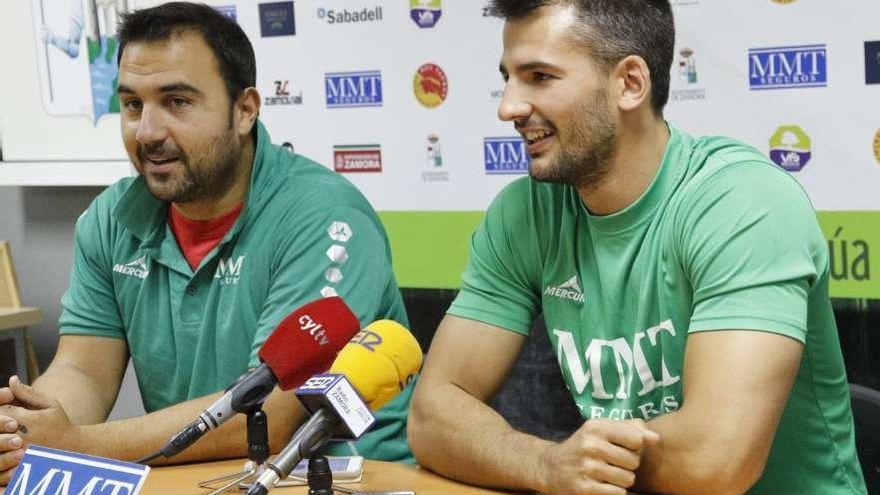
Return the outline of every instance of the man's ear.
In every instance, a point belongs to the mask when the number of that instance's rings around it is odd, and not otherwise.
[[[236,102],[234,106],[233,124],[238,134],[243,136],[249,134],[253,128],[258,117],[261,104],[261,98],[258,91],[253,87],[249,87],[244,89]]]
[[[639,56],[631,55],[626,57],[617,64],[611,72],[611,76],[616,93],[619,110],[623,112],[638,109],[644,104],[650,104],[651,84],[650,71],[644,59]]]

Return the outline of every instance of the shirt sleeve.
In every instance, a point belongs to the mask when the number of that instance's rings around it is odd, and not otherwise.
[[[123,322],[115,296],[111,250],[112,215],[104,195],[98,197],[76,223],[74,241],[74,257],[70,280],[69,288],[62,298],[62,311],[59,322],[59,334],[64,335],[89,335],[125,339],[125,334]]]
[[[753,161],[728,164],[699,185],[690,199],[682,204],[677,241],[684,268],[692,285],[694,306],[689,331],[741,329],[775,332],[804,342],[807,330],[808,296],[828,267],[825,245],[814,211],[803,189],[786,173],[762,162]]]
[[[323,297],[339,295],[357,316],[363,327],[375,320],[389,316],[381,312],[387,304],[388,285],[395,285],[389,247],[384,231],[374,213],[364,211],[356,206],[337,206],[323,211],[312,210],[308,213],[301,212],[286,220],[286,224],[297,225],[279,244],[275,252],[267,296],[262,309],[250,354],[249,365],[256,366],[259,362],[257,355],[266,338],[289,313],[307,303]]]
[[[524,335],[528,335],[539,307],[539,283],[541,262],[538,256],[537,235],[533,228],[535,220],[531,217],[528,205],[528,181],[522,179],[505,188],[491,204],[483,221],[472,235],[469,259],[462,277],[462,286],[459,293],[448,310],[448,314],[475,320],[503,328]]]

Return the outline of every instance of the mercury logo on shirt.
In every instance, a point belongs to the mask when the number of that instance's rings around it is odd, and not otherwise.
[[[220,259],[215,273],[214,278],[220,280],[220,285],[235,285],[239,282],[242,270],[242,267],[245,256],[241,255],[236,258],[230,257]]]
[[[146,260],[146,255],[139,258],[124,265],[120,264],[114,264],[113,271],[124,275],[144,279],[148,276],[149,272]]]
[[[585,299],[583,292],[578,283],[576,274],[568,280],[557,286],[547,286],[544,292],[545,295],[566,299],[580,303],[584,303]]]

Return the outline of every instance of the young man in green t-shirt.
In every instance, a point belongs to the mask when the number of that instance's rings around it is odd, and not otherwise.
[[[515,182],[500,192],[474,236],[461,290],[437,332],[414,396],[409,426],[412,449],[421,464],[448,476],[478,484],[554,494],[625,494],[628,488],[654,493],[697,494],[731,493],[825,495],[866,493],[855,450],[847,381],[828,295],[828,254],[812,208],[799,184],[754,149],[726,137],[694,138],[665,123],[662,111],[667,100],[674,39],[672,10],[667,0],[495,0],[493,9],[506,19],[501,72],[507,84],[498,115],[523,134],[531,159],[530,177]],[[542,313],[568,389],[586,421],[569,439],[556,444],[516,431],[486,405],[509,372],[535,317]]]
[[[239,26],[206,5],[175,3],[124,14],[119,34],[119,93],[123,142],[140,176],[123,180],[105,190],[78,220],[70,287],[62,301],[59,348],[53,362],[31,389],[15,380],[0,391],[0,483],[5,483],[29,443],[130,460],[155,452],[174,434],[216,400],[237,377],[259,364],[257,353],[267,337],[290,312],[314,299],[339,294],[364,324],[386,317],[407,324],[406,315],[393,272],[387,236],[375,212],[352,184],[327,168],[272,144],[268,133],[258,119],[261,98],[255,88],[254,49]],[[357,442],[334,445],[330,452],[393,461],[412,460],[404,434],[410,388],[377,412],[377,425]],[[247,448],[243,415],[239,415],[169,462],[245,456]],[[304,416],[293,394],[275,389],[265,402],[272,451],[280,450]],[[106,423],[130,356],[148,415]]]

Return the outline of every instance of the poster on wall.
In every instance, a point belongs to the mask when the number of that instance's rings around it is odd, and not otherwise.
[[[126,0],[33,0],[32,5],[36,48],[42,104],[47,114],[54,117],[83,115],[96,123],[102,116],[119,112],[119,105],[115,90],[117,79],[117,41],[115,36],[118,15],[128,10],[130,2]]]

